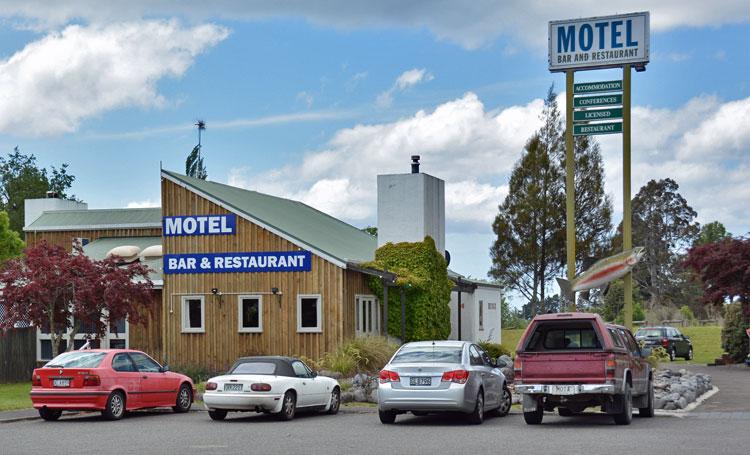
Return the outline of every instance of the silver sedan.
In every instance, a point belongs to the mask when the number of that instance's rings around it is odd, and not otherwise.
[[[407,412],[419,415],[435,412],[454,411],[464,413],[472,423],[481,424],[487,411],[491,411],[501,416],[507,415],[511,406],[511,395],[506,383],[506,378],[499,369],[506,366],[502,360],[493,360],[476,344],[460,341],[424,341],[404,344],[379,374],[378,403],[379,417],[383,424],[394,423],[397,415]]]

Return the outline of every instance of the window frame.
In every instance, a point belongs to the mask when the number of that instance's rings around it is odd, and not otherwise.
[[[181,297],[181,303],[180,307],[181,311],[181,333],[205,333],[205,295],[185,295]],[[201,304],[201,326],[198,328],[189,327],[189,311],[186,311],[189,300],[200,300]]]
[[[263,296],[260,294],[242,294],[238,296],[237,302],[238,308],[237,318],[238,324],[238,333],[263,333]],[[258,327],[243,327],[243,299],[258,299]]]
[[[297,333],[323,333],[323,309],[322,311],[323,303],[322,294],[298,294],[296,299],[297,327]],[[302,327],[302,299],[317,299],[316,313],[317,317],[317,325],[314,327]]]
[[[484,301],[482,300],[478,300],[478,330],[480,331],[484,331]]]

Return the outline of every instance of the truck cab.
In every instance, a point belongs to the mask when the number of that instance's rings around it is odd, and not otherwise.
[[[517,346],[514,366],[515,374],[515,391],[523,395],[524,418],[528,424],[541,424],[544,410],[551,411],[557,408],[560,416],[571,416],[590,407],[600,407],[603,412],[613,416],[615,423],[627,425],[631,422],[633,407],[637,407],[640,416],[653,417],[653,379],[650,365],[646,360],[650,350],[642,350],[631,333],[626,327],[604,322],[599,315],[590,313],[557,313],[536,316],[526,329]]]

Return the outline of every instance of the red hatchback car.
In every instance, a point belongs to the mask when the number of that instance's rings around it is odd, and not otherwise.
[[[44,420],[57,420],[64,410],[99,410],[106,419],[115,420],[122,418],[126,411],[138,409],[160,407],[172,407],[175,412],[187,412],[192,405],[195,389],[192,381],[188,376],[168,371],[168,367],[163,367],[143,352],[133,350],[111,349],[91,349],[60,354],[41,368],[35,369],[32,376],[31,401]]]

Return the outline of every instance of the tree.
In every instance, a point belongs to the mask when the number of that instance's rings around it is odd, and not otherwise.
[[[8,259],[15,258],[21,255],[25,246],[24,242],[20,237],[19,233],[10,229],[8,213],[4,211],[0,211],[0,266],[2,266]]]
[[[360,230],[374,237],[377,237],[378,233],[378,228],[374,226],[368,226]]]
[[[0,210],[8,212],[10,229],[21,234],[24,224],[24,201],[27,199],[42,198],[46,196],[47,191],[55,191],[60,198],[75,200],[75,196],[66,194],[75,179],[73,175],[68,173],[68,163],[63,163],[60,168],[52,166],[50,171],[38,166],[34,155],[23,155],[17,146],[6,158],[0,157]]]
[[[532,315],[539,311],[538,302],[544,302],[546,285],[559,269],[564,248],[564,211],[563,177],[558,160],[563,146],[561,121],[553,87],[549,88],[542,115],[543,125],[527,142],[521,159],[515,166],[511,175],[508,195],[499,207],[499,212],[493,224],[493,231],[497,237],[490,250],[493,264],[489,274],[508,288],[516,290],[530,301]]]
[[[685,277],[681,265],[680,256],[693,242],[698,234],[698,225],[694,220],[697,214],[678,192],[679,186],[674,180],[667,178],[659,181],[651,180],[640,189],[632,201],[632,226],[633,244],[646,247],[643,261],[645,267],[637,267],[634,271],[633,277],[646,294],[652,308],[657,304],[676,302],[682,303],[687,297],[683,292],[685,288]],[[621,249],[622,241],[622,224],[619,225],[617,237],[614,242],[617,249]]]
[[[89,259],[78,246],[72,253],[61,247],[42,242],[38,245],[26,249],[24,257],[8,261],[0,276],[0,286],[3,290],[0,303],[4,310],[5,318],[0,323],[0,328],[11,328],[18,323],[30,323],[41,328],[48,328],[51,335],[53,356],[57,356],[63,337],[69,332],[68,349],[72,349],[75,335],[83,326],[92,327],[98,336],[104,336],[110,324],[125,318],[132,323],[142,322],[145,316],[143,310],[151,304],[153,284],[148,276],[149,268],[137,262],[121,268],[114,258],[98,261]]]
[[[716,243],[732,237],[732,234],[727,231],[723,224],[718,221],[714,221],[701,226],[701,228],[698,237],[692,246],[698,246],[712,243]]]
[[[196,124],[198,131],[198,143],[191,151],[186,160],[186,175],[205,180],[207,177],[207,173],[201,153],[202,146],[201,143],[201,133],[206,127],[204,120],[199,120]]]
[[[703,300],[704,304],[722,306],[737,299],[742,307],[745,314],[750,316],[750,239],[738,239],[726,239],[717,243],[711,243],[691,248],[688,252],[684,264],[695,272],[701,280],[703,287]]]

